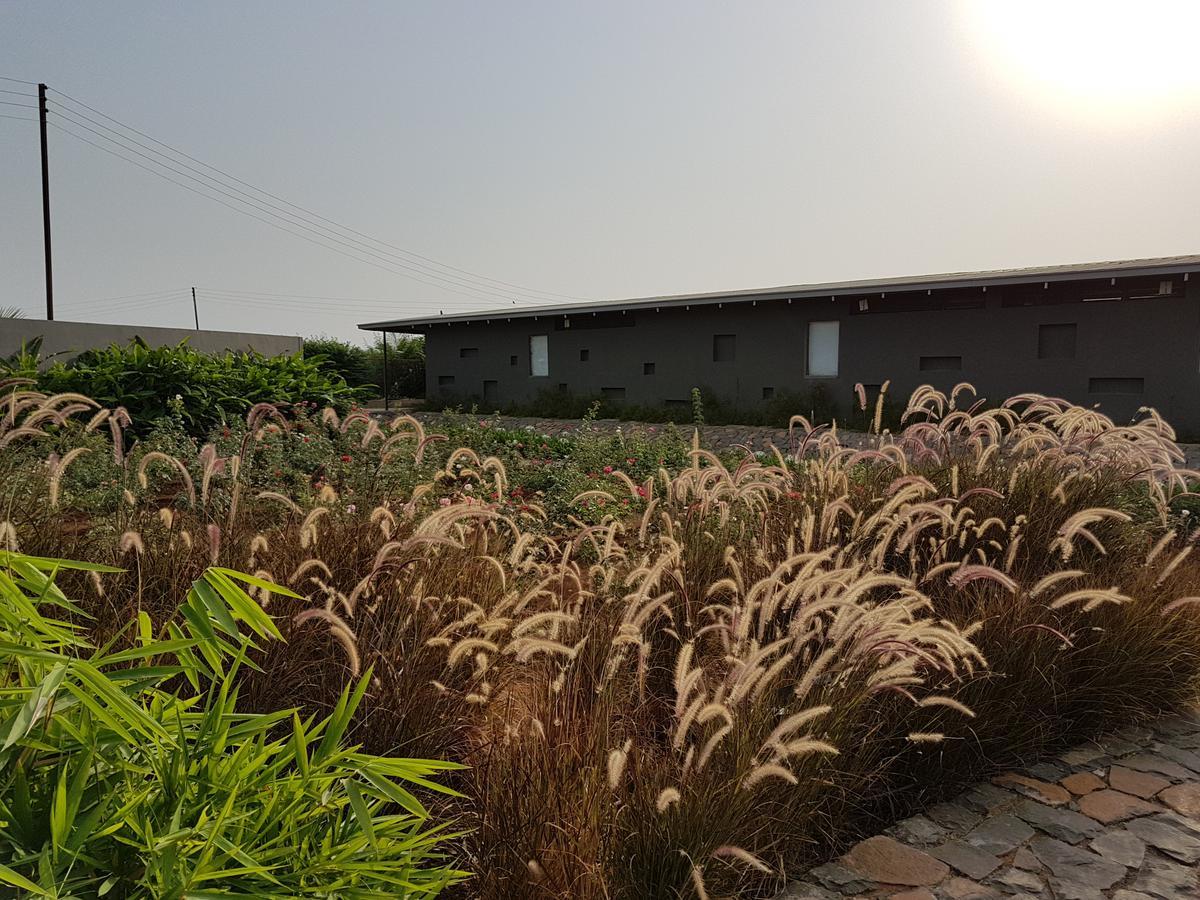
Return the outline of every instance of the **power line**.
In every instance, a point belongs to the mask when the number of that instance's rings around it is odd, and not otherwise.
[[[281,221],[288,225],[298,227],[319,237],[339,244],[357,252],[372,256],[385,262],[405,269],[409,269],[415,272],[420,271],[401,263],[394,262],[387,257],[344,241],[339,240],[335,237],[331,237],[302,223],[298,223],[283,219],[251,201],[246,200],[234,193],[209,185],[190,175],[163,162],[157,158],[141,152],[78,121],[71,117],[64,115],[60,110],[53,110],[54,114],[63,118],[70,123],[91,133],[111,143],[124,150],[163,168],[173,173],[198,184],[204,189],[218,193],[235,201],[243,203],[258,211]],[[153,169],[147,169],[176,184],[184,187],[198,194],[265,223],[281,229],[289,233],[336,252],[341,252],[332,247],[320,243],[260,217],[247,212],[239,207],[233,206],[195,188],[165,176]],[[461,294],[463,289],[473,292],[474,295],[486,300],[493,300],[497,295],[490,294],[481,289],[466,283],[453,282],[445,283],[441,281],[423,281],[425,283]],[[404,277],[411,277],[419,281],[424,280],[416,276],[407,274],[351,255],[350,258],[373,265]],[[134,161],[110,150],[85,139],[61,126],[56,126],[61,129],[86,142],[121,157],[132,163]],[[440,277],[434,274],[434,278]]]
[[[3,105],[16,107],[36,110],[38,108],[36,104],[26,104],[13,101],[0,100],[0,105]]]
[[[11,89],[0,89],[0,93],[13,95],[33,98],[37,98],[37,94],[30,92],[10,90]]]
[[[0,118],[3,118],[21,121],[37,121],[37,119],[31,116],[20,116],[16,115],[0,114]]]
[[[67,305],[73,308],[81,308],[91,312],[100,312],[133,309],[150,307],[182,299],[187,296],[183,290],[179,292],[134,300],[119,301],[107,303],[90,303],[86,301],[76,301]]]
[[[109,148],[90,140],[55,122],[49,122],[53,127],[83,142],[123,160],[150,173],[239,213],[314,244],[365,264],[442,289],[461,294],[461,290],[450,288],[445,285],[423,279],[357,256],[328,245],[236,206],[168,176]],[[487,300],[495,299],[486,295],[480,295]]]
[[[464,288],[481,296],[509,299],[510,295],[487,285],[473,283],[463,278],[444,275],[411,265],[395,254],[378,251],[361,241],[344,239],[341,235],[273,204],[267,203],[215,179],[198,169],[170,158],[148,146],[74,110],[65,110],[57,103],[58,108],[52,111],[72,124],[116,145],[122,149],[219,194],[293,226],[352,250],[435,280],[450,286]],[[79,121],[77,116],[116,136],[111,137]],[[197,178],[174,166],[179,166],[200,176]],[[132,144],[149,152],[152,156],[127,145]],[[277,210],[290,218],[284,219],[270,210]]]
[[[497,285],[528,294],[536,294],[568,300],[578,300],[583,298],[518,285],[448,264],[389,243],[334,221],[243,180],[221,169],[206,163],[119,120],[59,90],[53,90],[56,94],[81,107],[178,155],[256,192],[293,208],[308,216],[401,254],[484,283],[482,286],[487,287],[494,291]],[[294,218],[303,218],[271,204],[266,204]],[[76,111],[71,110],[74,114],[100,124]],[[426,271],[432,277],[438,277],[440,273]],[[176,165],[185,165],[175,160],[170,160]],[[210,180],[218,181],[210,176],[203,175]]]
[[[392,309],[404,301],[393,299],[340,297],[270,293],[209,288],[197,286],[197,289],[209,294],[214,294],[238,298],[253,299],[274,302],[278,305],[284,301],[291,302],[318,303],[327,306],[331,302],[364,308],[372,307]],[[445,301],[432,299],[424,302],[430,305],[469,304],[472,301]],[[420,301],[406,301],[411,303]]]
[[[0,76],[0,80],[8,81],[16,83],[34,86],[37,87],[37,82],[28,81],[7,76]]]

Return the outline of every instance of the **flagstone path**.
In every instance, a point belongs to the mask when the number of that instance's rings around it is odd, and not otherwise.
[[[776,900],[845,900],[849,898],[891,898],[895,900],[982,900],[986,898],[1018,898],[1022,900],[1167,900],[1200,897],[1197,864],[1200,860],[1200,714],[1192,713],[1159,721],[1149,728],[1132,728],[1042,762],[1023,771],[1005,773],[859,843],[841,858],[812,869],[803,880],[791,884]]]

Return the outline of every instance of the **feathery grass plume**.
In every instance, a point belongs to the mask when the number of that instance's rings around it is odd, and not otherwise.
[[[191,507],[195,508],[197,499],[193,480],[186,466],[178,459],[160,451],[150,451],[142,457],[137,470],[138,481],[143,490],[148,489],[149,485],[147,471],[151,464],[158,462],[167,465],[178,474],[186,492]]]
[[[629,753],[633,743],[632,739],[627,739],[620,748],[616,748],[609,752],[607,763],[607,773],[609,789],[615,791],[619,785],[623,776]]]
[[[755,855],[740,847],[731,845],[723,845],[712,852],[711,857],[721,859],[732,859],[765,873],[771,872],[771,868]]]
[[[135,552],[139,556],[145,553],[145,546],[141,536],[137,531],[127,531],[122,534],[118,545],[121,553]]]
[[[206,527],[206,531],[209,549],[209,557],[212,564],[215,565],[219,559],[222,533],[220,526],[215,523],[209,522]]]
[[[8,520],[0,521],[0,547],[10,552],[17,552],[19,548],[19,544],[15,527],[12,522]]]
[[[330,636],[341,646],[347,656],[347,664],[353,677],[359,675],[361,668],[361,664],[356,636],[354,632],[344,620],[336,614],[329,610],[320,608],[309,608],[296,614],[292,620],[294,625],[300,625],[313,619],[324,621],[329,627]]]
[[[295,501],[285,495],[272,491],[261,491],[256,495],[256,499],[271,501],[280,504],[296,515],[304,515],[303,510]]]
[[[83,454],[90,452],[90,448],[81,446],[70,450],[53,466],[49,483],[49,500],[51,508],[58,508],[62,478],[69,464]]]
[[[911,732],[906,736],[909,742],[921,744],[926,743],[939,743],[945,740],[945,735],[940,733]]]
[[[661,790],[658,795],[655,802],[655,807],[660,814],[666,812],[673,805],[677,803],[681,800],[681,795],[678,789],[672,787],[668,787]]]

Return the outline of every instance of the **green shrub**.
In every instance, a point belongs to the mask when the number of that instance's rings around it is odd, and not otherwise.
[[[351,386],[372,388],[377,396],[382,396],[384,380],[384,360],[382,340],[377,337],[373,346],[363,347],[333,338],[319,337],[304,340],[304,355],[316,362],[323,371],[340,376]],[[425,371],[424,338],[415,336],[397,335],[388,338],[387,368],[389,393],[391,397],[422,397],[425,391]]]
[[[444,834],[426,827],[427,813],[403,782],[446,792],[428,777],[452,764],[371,756],[344,746],[342,738],[372,676],[343,691],[331,716],[319,721],[288,710],[261,715],[237,711],[236,675],[253,646],[243,627],[259,638],[279,638],[275,624],[236,581],[275,593],[292,592],[229,570],[211,568],[192,586],[178,622],[169,622],[161,639],[145,612],[139,613],[130,647],[90,646],[80,629],[62,620],[82,613],[54,584],[58,568],[106,570],[100,567],[0,552],[0,639],[4,647],[0,676],[0,882],[40,897],[325,897],[430,896],[462,875],[439,866],[434,847]]]
[[[66,364],[56,363],[38,377],[38,388],[48,393],[85,393],[106,407],[126,407],[140,432],[176,409],[191,434],[201,437],[214,426],[240,418],[255,404],[269,402],[284,407],[308,402],[345,410],[362,395],[338,376],[323,371],[318,364],[300,354],[269,356],[254,352],[209,355],[193,349],[183,342],[174,347],[151,348],[139,337],[126,344],[88,351]]]

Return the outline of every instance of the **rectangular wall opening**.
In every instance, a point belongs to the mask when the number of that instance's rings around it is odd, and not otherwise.
[[[1077,323],[1039,324],[1038,337],[1038,359],[1070,359],[1076,357]]]
[[[455,377],[452,375],[439,375],[437,379],[438,386],[441,387],[452,386],[455,381]]]
[[[815,321],[809,323],[807,349],[807,375],[811,377],[834,377],[838,375],[840,332],[840,321]]]
[[[479,349],[472,347],[460,348],[460,358],[475,358],[479,356]]]
[[[762,400],[768,400],[773,399],[775,395],[775,387],[762,387]]]
[[[514,354],[510,356],[510,366],[514,366],[514,367],[518,365],[518,356]]]
[[[548,337],[545,333],[538,335],[531,335],[529,340],[530,354],[530,374],[534,377],[544,377],[549,375],[548,348]]]
[[[579,358],[581,362],[585,362],[589,361],[590,357],[590,349],[581,349],[579,352]]]
[[[960,371],[962,368],[962,356],[921,356],[919,360],[919,367],[920,371]]]
[[[654,375],[656,370],[655,362],[648,362],[643,364],[643,375]]]
[[[1089,379],[1089,393],[1098,394],[1142,394],[1144,390],[1144,378],[1123,378],[1101,377]]]
[[[626,389],[623,387],[605,387],[601,389],[601,396],[605,399],[612,399],[614,400],[625,399],[626,393]]]
[[[731,362],[735,360],[736,344],[736,335],[730,334],[718,334],[713,336],[713,362]]]
[[[485,380],[483,383],[483,400],[487,403],[493,403],[498,401],[498,381],[494,380]]]

